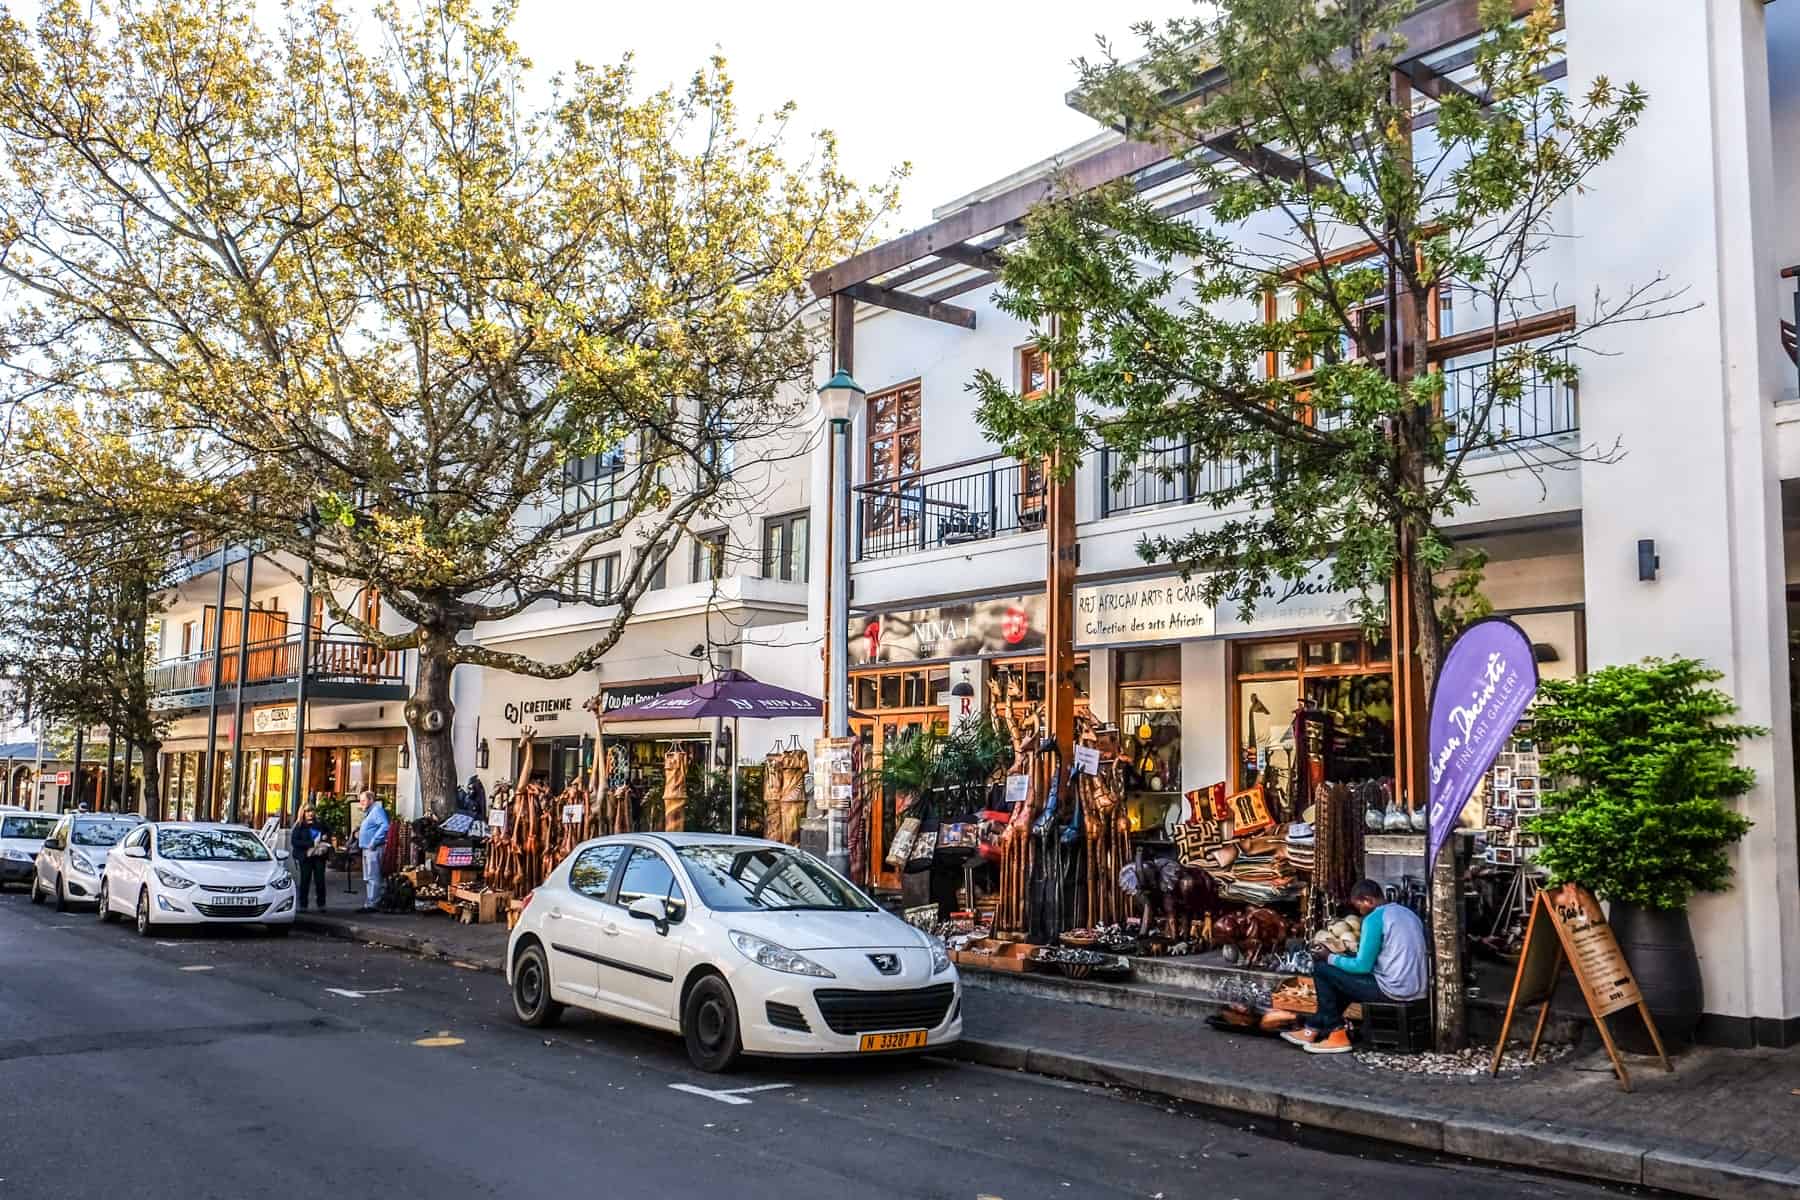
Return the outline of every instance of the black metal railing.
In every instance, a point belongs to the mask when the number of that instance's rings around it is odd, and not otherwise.
[[[1102,481],[1100,509],[1103,517],[1139,509],[1191,502],[1242,483],[1245,463],[1203,458],[1195,454],[1189,445],[1167,439],[1138,455],[1129,464],[1112,448],[1103,448],[1100,458]]]
[[[1045,518],[1046,486],[1041,470],[1024,468],[1016,459],[997,456],[952,464],[895,479],[856,486],[854,553],[858,561],[878,559],[1042,529]]]
[[[308,678],[315,681],[392,685],[405,683],[403,650],[384,650],[358,638],[316,636],[310,640]],[[298,681],[301,654],[298,634],[286,638],[258,641],[239,647],[227,647],[217,661],[219,688],[226,693],[237,686],[240,677],[247,686]],[[151,691],[158,706],[174,705],[212,688],[215,663],[213,652],[209,650],[156,664],[147,670]]]
[[[1486,357],[1450,361],[1443,370],[1442,413],[1451,428],[1447,448],[1453,454],[1472,438],[1494,449],[1574,433],[1579,429],[1578,391],[1571,380],[1541,372],[1524,378],[1518,397],[1494,398],[1490,384],[1491,362]],[[1566,364],[1568,351],[1561,352]]]

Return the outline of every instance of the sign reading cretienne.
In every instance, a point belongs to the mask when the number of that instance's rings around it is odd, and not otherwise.
[[[1075,592],[1076,643],[1087,647],[1209,637],[1215,632],[1214,610],[1203,595],[1204,580],[1199,578],[1184,582],[1177,576],[1078,587]]]
[[[570,713],[573,709],[573,699],[569,697],[554,697],[506,703],[503,709],[504,719],[510,724],[555,722],[564,714]]]

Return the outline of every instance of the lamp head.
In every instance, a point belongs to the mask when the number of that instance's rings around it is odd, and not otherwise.
[[[819,390],[822,411],[833,423],[848,422],[853,418],[855,407],[866,397],[866,392],[851,376],[848,371],[840,368]]]

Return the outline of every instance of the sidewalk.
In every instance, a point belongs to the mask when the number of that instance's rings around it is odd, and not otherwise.
[[[990,991],[971,973],[965,975],[964,1041],[949,1053],[966,1061],[1095,1084],[1117,1086],[1192,1102],[1265,1128],[1321,1130],[1421,1150],[1701,1196],[1800,1198],[1800,1049],[1740,1051],[1696,1047],[1675,1059],[1675,1073],[1664,1074],[1654,1059],[1628,1058],[1634,1093],[1619,1090],[1603,1051],[1586,1047],[1575,1056],[1498,1079],[1401,1073],[1370,1067],[1357,1056],[1311,1056],[1278,1041],[1218,1033],[1197,1022]],[[444,916],[329,913],[301,915],[299,928],[444,959],[478,970],[504,971],[505,925],[465,926]]]
[[[1697,1047],[1676,1058],[1674,1074],[1664,1073],[1655,1059],[1627,1058],[1634,1092],[1619,1090],[1603,1050],[1585,1047],[1575,1056],[1500,1078],[1405,1074],[1364,1065],[1358,1056],[1314,1056],[1276,1040],[1221,1034],[1195,1022],[988,991],[976,980],[964,990],[965,1039],[955,1054],[970,1061],[1091,1083],[1121,1086],[1195,1102],[1231,1114],[1357,1136],[1437,1152],[1707,1196],[1800,1196],[1800,1049],[1739,1051]]]

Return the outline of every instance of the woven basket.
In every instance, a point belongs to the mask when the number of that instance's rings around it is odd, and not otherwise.
[[[1073,948],[1091,948],[1098,944],[1100,938],[1096,935],[1082,935],[1071,932],[1062,933],[1059,939],[1062,945]]]
[[[1073,980],[1083,980],[1092,975],[1096,968],[1094,964],[1082,964],[1066,962],[1059,964],[1065,976]]]

